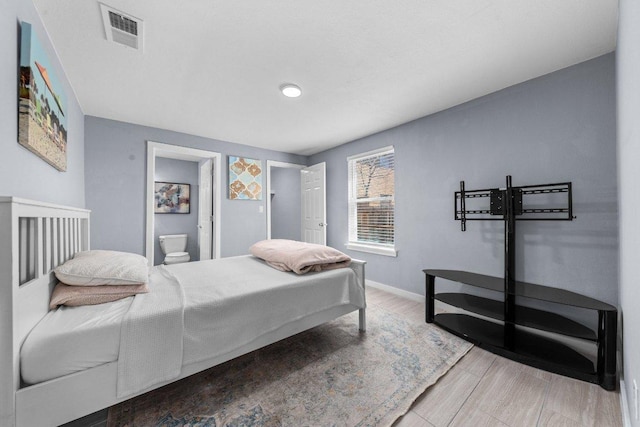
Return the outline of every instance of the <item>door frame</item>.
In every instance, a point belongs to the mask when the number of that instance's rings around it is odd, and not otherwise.
[[[220,258],[221,202],[221,153],[174,145],[150,141],[147,141],[147,164],[146,187],[146,233],[145,240],[146,244],[145,255],[150,265],[154,266],[154,224],[154,190],[156,157],[198,162],[199,166],[203,162],[212,161],[213,169],[212,196],[213,206],[213,249],[211,253],[212,258]]]
[[[271,240],[271,168],[274,167],[285,168],[289,168],[301,170],[307,167],[306,165],[303,165],[279,161],[267,160],[267,178],[266,191],[267,195],[266,200],[266,212],[267,230],[267,234],[266,238]]]

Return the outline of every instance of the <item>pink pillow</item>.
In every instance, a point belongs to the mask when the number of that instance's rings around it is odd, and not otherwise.
[[[82,286],[69,286],[62,283],[58,283],[53,291],[50,302],[50,309],[54,309],[62,305],[71,306],[92,305],[115,301],[121,299],[141,293],[147,293],[149,290],[146,284],[130,285],[112,285],[92,286],[88,287]]]

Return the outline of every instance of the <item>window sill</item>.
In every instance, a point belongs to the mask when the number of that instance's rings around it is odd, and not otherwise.
[[[346,245],[347,249],[357,251],[371,253],[386,256],[393,257],[397,257],[397,250],[393,247],[385,247],[373,245],[369,245],[358,243],[351,242]]]

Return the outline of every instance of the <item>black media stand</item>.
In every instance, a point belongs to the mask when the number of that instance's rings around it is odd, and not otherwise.
[[[503,278],[455,270],[423,270],[426,276],[426,320],[495,353],[541,369],[598,384],[608,390],[616,389],[616,355],[617,309],[609,304],[566,290],[517,281],[515,270],[515,254],[516,220],[573,220],[571,182],[513,187],[508,175],[505,189],[489,189],[465,191],[464,180],[460,184],[460,191],[455,192],[455,219],[461,221],[461,229],[465,232],[467,220],[502,220],[505,225],[505,265]],[[558,314],[521,305],[528,299],[598,311],[598,332]],[[597,362],[595,367],[589,359],[555,339],[526,331],[516,326],[592,341],[597,344]],[[503,293],[503,301],[495,300],[465,293],[435,293],[435,277]],[[489,321],[476,316],[461,314],[434,314],[435,299],[496,321]],[[534,208],[524,208],[532,198],[539,197]],[[477,205],[488,199],[489,209]],[[553,206],[542,208],[540,202]]]
[[[493,319],[504,321],[503,302],[463,293],[435,293],[435,277],[495,291],[503,291],[503,278],[496,277],[455,270],[424,270],[426,277],[426,321],[440,326],[448,331],[464,338],[489,351],[541,369],[601,385],[606,390],[616,389],[616,345],[617,311],[613,306],[569,291],[516,281],[515,296],[550,302],[598,311],[598,329],[597,334],[588,327],[557,314],[527,307],[515,305],[515,324],[549,332],[596,342],[598,347],[597,368],[584,356],[556,340],[514,328],[512,337],[507,339],[504,325],[463,314],[434,313],[435,300]]]

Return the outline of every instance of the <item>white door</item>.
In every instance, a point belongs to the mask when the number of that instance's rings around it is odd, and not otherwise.
[[[326,164],[323,162],[306,168],[301,170],[302,204],[302,239],[306,242],[326,245]]]
[[[213,225],[213,199],[212,195],[213,167],[213,159],[208,159],[199,162],[199,195],[198,230],[198,237],[199,259],[204,260],[212,259]]]

